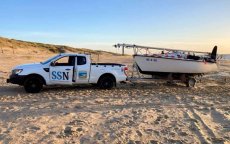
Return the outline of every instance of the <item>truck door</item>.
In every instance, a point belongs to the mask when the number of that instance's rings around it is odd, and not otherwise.
[[[62,84],[71,85],[73,82],[73,72],[75,64],[75,56],[65,56],[55,61],[51,62],[50,69],[50,82],[53,84]]]
[[[74,77],[75,83],[88,83],[89,78],[90,74],[90,63],[91,65],[89,58],[88,60],[86,56],[78,56],[76,57],[75,70],[75,74],[74,72],[75,76]]]

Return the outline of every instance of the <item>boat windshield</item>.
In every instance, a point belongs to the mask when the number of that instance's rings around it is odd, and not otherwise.
[[[46,64],[50,62],[60,56],[61,55],[57,55],[55,56],[50,58],[43,62],[40,63],[42,64]]]

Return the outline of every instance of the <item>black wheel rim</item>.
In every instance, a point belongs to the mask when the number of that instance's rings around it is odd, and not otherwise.
[[[28,83],[28,86],[33,89],[39,88],[38,87],[38,83],[35,81],[30,80]]]
[[[26,85],[26,90],[29,92],[35,93],[40,91],[42,87],[42,86],[39,80],[37,79],[31,79],[27,81],[25,87]]]
[[[106,88],[111,88],[113,85],[113,81],[109,79],[105,80],[103,83],[103,87]]]

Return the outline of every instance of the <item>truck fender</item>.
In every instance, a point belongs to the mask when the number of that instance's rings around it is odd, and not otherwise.
[[[38,74],[32,73],[34,74],[30,74],[26,76],[25,80],[30,77],[33,77],[31,76],[37,77],[42,80],[43,84],[46,85],[46,81],[43,76],[42,76]]]
[[[106,76],[111,77],[114,81],[116,86],[116,79],[114,75],[110,73],[104,73],[106,74],[102,74],[99,78],[97,82],[97,83],[101,81],[100,80],[104,77],[108,77]]]

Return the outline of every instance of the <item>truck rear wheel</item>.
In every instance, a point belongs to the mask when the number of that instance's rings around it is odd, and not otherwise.
[[[24,88],[26,92],[31,93],[38,93],[42,90],[43,86],[43,82],[42,81],[39,77],[31,76],[32,77],[28,77],[25,81],[24,84]]]
[[[112,89],[115,85],[115,81],[112,77],[108,76],[107,76],[100,78],[100,79],[98,83],[99,88],[106,89]]]

